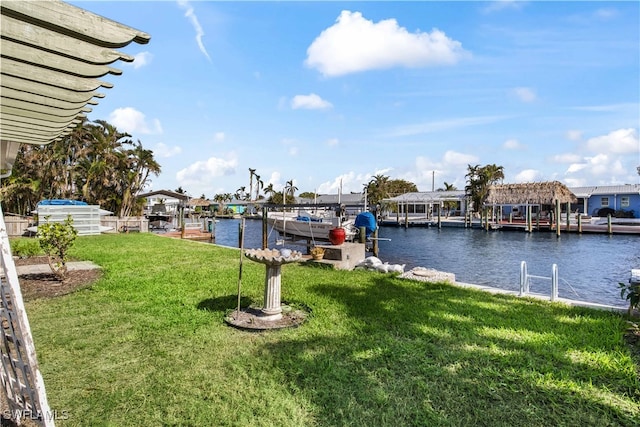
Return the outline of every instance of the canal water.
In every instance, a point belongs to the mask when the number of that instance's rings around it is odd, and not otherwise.
[[[628,283],[632,269],[640,267],[640,235],[617,235],[564,233],[559,238],[552,232],[488,231],[477,229],[451,228],[423,228],[381,227],[378,236],[383,240],[379,240],[379,259],[390,264],[406,264],[405,271],[420,266],[455,274],[457,281],[518,291],[519,287],[521,261],[526,261],[529,275],[551,277],[553,264],[557,264],[559,275],[559,296],[564,298],[625,307],[627,302],[620,298],[619,282]],[[239,220],[223,219],[215,225],[216,244],[235,247],[239,246]],[[258,220],[245,220],[245,248],[261,248],[262,236],[262,222]],[[551,280],[531,278],[531,292],[550,295]],[[276,247],[277,231],[269,230],[269,247]],[[291,248],[304,251],[304,247],[287,244]]]

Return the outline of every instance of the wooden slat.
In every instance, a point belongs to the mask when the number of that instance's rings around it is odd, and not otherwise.
[[[25,21],[34,22],[41,26],[51,27],[62,33],[75,38],[86,40],[92,44],[105,47],[117,48],[125,46],[133,42],[140,44],[147,44],[151,38],[148,34],[97,15],[62,2],[38,2],[16,1],[3,1],[1,5],[3,14],[14,16],[18,16]]]
[[[47,28],[39,27],[16,19],[3,14],[0,20],[0,26],[2,29],[2,37],[24,44],[30,45],[47,51],[54,52],[66,57],[75,58],[94,64],[109,64],[121,59],[126,62],[131,62],[133,57],[114,50],[95,45],[88,42],[70,37],[51,30]]]
[[[21,63],[8,58],[2,58],[2,73],[27,80],[41,83],[60,88],[73,90],[79,92],[91,92],[100,87],[109,88],[113,87],[113,84],[95,79],[73,76],[66,73],[41,68],[33,65]]]
[[[92,99],[82,102],[71,102],[52,98],[37,94],[29,93],[4,86],[1,91],[2,99],[11,99],[28,102],[33,104],[46,106],[63,110],[75,110],[83,107],[88,104],[91,105],[97,105],[98,103],[96,100]]]
[[[35,103],[3,97],[0,100],[0,106],[5,106],[23,110],[29,112],[35,112],[37,113],[51,115],[63,118],[72,118],[79,113],[87,113],[92,111],[92,109],[84,106],[71,110],[45,106]]]
[[[93,64],[65,57],[24,44],[15,42],[8,39],[0,39],[0,53],[3,58],[9,58],[17,61],[35,65],[40,67],[62,72],[80,77],[98,78],[108,74],[117,75],[121,75],[123,71],[101,64]]]
[[[69,102],[88,102],[93,98],[104,98],[105,95],[97,92],[79,92],[63,88],[56,87],[18,77],[3,74],[0,78],[2,86],[2,91],[0,94],[3,94],[4,88],[7,87],[23,92],[27,96],[30,94],[35,94],[40,96],[44,96]]]

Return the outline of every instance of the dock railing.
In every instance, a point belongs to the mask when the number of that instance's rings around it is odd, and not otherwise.
[[[532,275],[528,274],[528,271],[526,261],[522,261],[520,268],[520,291],[519,296],[524,296],[529,294],[530,290],[530,280],[531,278],[547,280],[551,280],[551,293],[550,300],[555,302],[558,297],[558,269],[557,264],[552,264],[552,270],[551,277]]]

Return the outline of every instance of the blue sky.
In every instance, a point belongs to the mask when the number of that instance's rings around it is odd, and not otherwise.
[[[279,189],[291,179],[299,190],[332,193],[358,191],[377,173],[414,182],[422,192],[442,187],[445,182],[464,188],[467,165],[503,165],[506,183],[558,180],[570,186],[640,183],[635,167],[640,166],[640,13],[639,2],[435,2],[274,2],[148,1],[90,2],[72,1],[75,5],[151,34],[149,45],[131,45],[121,50],[137,58],[132,64],[117,63],[124,75],[102,78],[115,84],[89,115],[90,120],[105,119],[153,151],[163,173],[153,179],[150,190],[183,188],[193,196],[233,193],[242,186],[249,188],[249,168],[255,169],[263,181]]]

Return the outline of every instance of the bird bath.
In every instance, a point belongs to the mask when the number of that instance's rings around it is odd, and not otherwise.
[[[263,315],[262,320],[278,320],[282,318],[281,295],[281,265],[298,261],[303,257],[300,252],[287,249],[280,250],[276,249],[250,249],[245,251],[245,256],[251,260],[265,265],[266,269],[265,278],[264,303],[262,310]]]
[[[300,310],[294,310],[287,306],[281,306],[281,268],[284,264],[296,262],[302,260],[302,252],[285,249],[247,249],[244,254],[248,259],[265,265],[264,302],[262,308],[258,309],[251,307],[239,311],[235,310],[226,317],[226,322],[230,324],[241,328],[258,330],[267,329],[274,329],[292,326],[296,326],[304,321],[306,317],[306,313]]]

